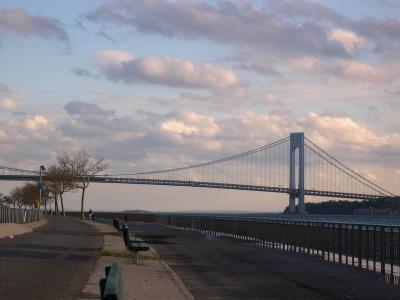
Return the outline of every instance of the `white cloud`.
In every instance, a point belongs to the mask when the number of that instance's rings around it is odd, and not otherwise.
[[[7,138],[7,135],[4,131],[0,130],[0,141],[1,141]]]
[[[179,114],[180,120],[178,120],[175,118],[171,118],[167,120],[160,125],[161,130],[180,136],[187,135],[194,135],[206,137],[211,137],[215,136],[219,132],[219,128],[214,119],[210,117],[193,112],[187,112]]]
[[[0,10],[0,29],[12,32],[21,36],[27,37],[30,36],[35,36],[47,39],[57,39],[68,43],[68,36],[66,32],[62,27],[60,22],[55,19],[42,16],[35,16],[29,15],[27,11],[23,8],[18,7],[13,9],[4,9]]]
[[[389,145],[392,142],[400,142],[399,135],[381,135],[377,133],[347,116],[335,116],[319,114],[314,112],[310,112],[298,118],[298,124],[307,130],[308,136],[318,144],[327,149],[332,149],[339,143],[342,145],[347,145],[349,148],[354,146],[359,150],[372,148]]]
[[[47,127],[49,123],[47,119],[47,118],[42,115],[37,115],[35,116],[26,118],[24,122],[24,127],[28,130],[32,132],[36,132],[42,128],[43,128]]]
[[[8,134],[7,137],[11,142],[11,144],[22,142],[26,142],[32,139],[37,140],[46,140],[53,134],[54,130],[54,124],[48,120],[45,116],[41,115],[31,115],[33,116],[18,117],[7,121],[3,126],[3,127]]]
[[[305,70],[311,70],[315,69],[318,64],[319,64],[319,60],[315,57],[307,56],[305,56],[300,58],[294,59],[291,61],[291,65],[297,68]]]
[[[375,182],[379,181],[378,176],[378,175],[371,171],[366,169],[354,169],[355,172],[374,182]]]
[[[94,53],[100,70],[107,79],[114,81],[122,81],[128,84],[143,82],[154,84],[158,84],[176,87],[201,88],[219,89],[224,88],[229,88],[237,86],[239,82],[234,72],[214,66],[210,64],[198,64],[191,61],[168,57],[149,56],[140,58],[136,58],[128,52],[111,50],[105,50]]]
[[[272,94],[268,94],[264,97],[264,101],[263,101],[265,104],[277,106],[278,105],[283,105],[279,98],[276,95]]]
[[[336,29],[331,29],[328,33],[328,39],[331,40],[335,41],[341,44],[346,50],[346,51],[350,53],[365,46],[366,42],[366,39],[357,35],[357,34],[351,31],[342,29]]]
[[[198,132],[198,128],[197,128],[193,126],[186,126],[184,122],[176,120],[177,119],[172,118],[161,124],[161,129],[164,131],[170,132],[174,134],[181,135],[190,135],[194,134]]]
[[[0,107],[1,107],[5,109],[13,109],[16,105],[16,101],[14,99],[8,98],[4,98],[0,100]]]
[[[134,59],[134,55],[131,53],[126,51],[116,50],[102,50],[94,53],[94,58],[101,68],[113,67],[117,68],[120,67],[123,62],[127,62],[133,59]]]
[[[390,80],[390,77],[383,71],[371,65],[366,64],[353,60],[340,60],[337,65],[334,69],[334,71],[337,75],[342,77],[360,80],[371,82],[384,82]]]

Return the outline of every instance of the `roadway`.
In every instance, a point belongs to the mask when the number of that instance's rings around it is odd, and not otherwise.
[[[211,236],[206,236],[190,231],[179,230],[148,223],[129,222],[129,228],[151,245],[177,274],[196,299],[353,299],[399,299],[399,288],[386,284],[380,275],[366,270],[353,268],[320,260],[319,258],[256,247],[252,244]]]
[[[99,250],[103,243],[103,237],[95,228],[74,218],[68,217],[48,217],[48,223],[32,232],[10,239],[0,239],[0,299],[75,299],[81,296],[80,292],[85,285],[91,272],[94,268],[96,260],[90,253]]]

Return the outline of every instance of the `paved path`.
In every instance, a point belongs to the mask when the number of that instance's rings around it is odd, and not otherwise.
[[[0,239],[0,299],[76,299],[85,285],[97,259],[89,255],[91,252],[99,250],[103,243],[103,237],[94,227],[69,217],[48,217],[48,223],[32,232],[10,239]]]
[[[114,262],[119,262],[121,267],[124,293],[124,300],[133,300],[137,299],[142,300],[192,300],[194,299],[182,283],[178,276],[161,260],[153,248],[143,254],[139,254],[139,265],[133,264],[133,255],[126,248],[121,233],[118,233],[112,226],[96,222],[95,225],[100,232],[104,235],[103,254],[99,256],[94,270],[90,278],[80,296],[80,300],[96,299],[100,299],[99,280],[105,277],[105,267],[110,265]]]
[[[36,228],[41,226],[47,223],[47,219],[46,218],[42,218],[41,220],[35,222],[23,224],[9,223],[1,223],[0,226],[0,239],[5,238],[12,238],[18,235],[19,235],[31,232]]]
[[[130,222],[129,227],[154,247],[159,254],[177,274],[196,299],[346,299],[400,299],[400,288],[384,283],[382,277],[375,273],[324,261],[314,257],[260,248],[248,243],[201,235],[190,231],[172,229],[153,224]]]

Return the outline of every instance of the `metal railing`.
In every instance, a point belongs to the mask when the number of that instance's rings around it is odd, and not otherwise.
[[[35,209],[36,210],[28,210],[15,208],[4,207],[0,207],[0,223],[16,223],[21,224],[34,222],[40,220],[42,216],[42,212]]]
[[[305,221],[273,220],[254,218],[210,216],[196,216],[161,214],[127,214],[129,221],[157,223],[181,229],[192,230],[206,234],[254,242],[257,246],[310,255],[318,256],[326,260],[375,271],[385,274],[387,282],[399,285],[400,267],[400,226],[358,224]],[[123,219],[126,214],[120,213],[96,213],[96,217],[104,217],[108,218],[115,217]]]

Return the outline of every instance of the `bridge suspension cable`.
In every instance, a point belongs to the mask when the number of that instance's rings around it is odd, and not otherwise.
[[[294,197],[300,197],[304,200],[304,195],[321,196],[336,198],[372,199],[383,197],[396,197],[392,193],[351,169],[311,141],[301,133],[295,133],[290,136],[257,148],[238,154],[219,159],[187,166],[154,171],[95,176],[91,179],[96,182],[168,185],[202,187],[249,190],[287,193]],[[37,180],[40,172],[0,166],[0,180]],[[297,146],[292,145],[292,135],[297,137]]]
[[[394,194],[379,186],[350,168],[322,149],[309,139],[305,137],[305,160],[306,164],[305,168],[306,180],[306,189],[327,191],[368,195],[395,196]]]
[[[289,139],[288,137],[269,144],[246,152],[215,160],[198,164],[182,167],[156,171],[129,173],[106,176],[114,176],[160,180],[162,179],[182,181],[207,182],[214,182],[226,184],[265,186],[288,187],[289,173],[288,167],[289,159],[288,155]]]

